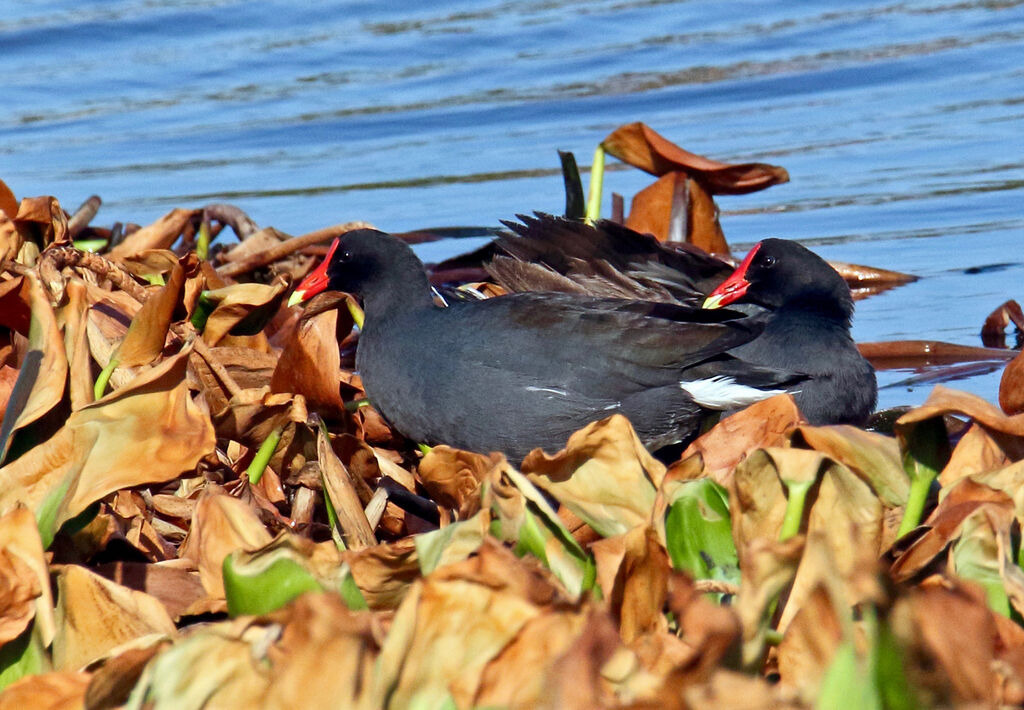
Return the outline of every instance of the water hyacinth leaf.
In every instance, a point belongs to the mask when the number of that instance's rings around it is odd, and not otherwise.
[[[259,559],[258,564],[239,565],[237,553],[232,553],[223,559],[223,580],[228,611],[231,616],[264,614],[279,608],[305,592],[323,590],[317,580],[295,560],[284,557]]]
[[[911,418],[916,412],[911,412],[899,419],[896,424],[896,432],[903,458],[903,463],[910,480],[910,486],[904,516],[897,534],[902,537],[920,523],[932,483],[949,460],[950,450],[946,427],[941,415],[921,419]]]
[[[197,504],[189,534],[179,552],[180,557],[191,560],[198,569],[203,586],[211,598],[222,600],[225,596],[223,576],[224,559],[238,549],[254,551],[263,548],[271,542],[271,536],[253,509],[246,503],[230,496],[217,486],[208,486],[203,492]]]
[[[1005,588],[1001,571],[1000,547],[997,537],[999,533],[993,529],[991,514],[996,512],[990,507],[982,507],[967,517],[961,525],[960,536],[953,546],[952,559],[955,570],[960,577],[979,583],[985,589],[988,605],[992,610],[1005,616],[1010,616],[1011,608],[1009,596]]]
[[[511,468],[506,462],[503,468],[495,467],[482,491],[483,506],[491,510],[490,532],[499,539],[514,543],[516,553],[520,555],[530,553],[549,568],[575,598],[592,587],[595,579],[595,566],[592,558],[572,536],[540,491],[522,474]]]
[[[21,679],[43,673],[51,669],[50,659],[47,651],[48,644],[43,641],[38,630],[32,625],[21,633],[18,637],[0,646],[0,692]],[[3,691],[0,695],[0,704],[7,697],[7,693]]]
[[[640,442],[627,419],[620,414],[592,423],[571,435],[565,449],[551,457],[536,449],[523,460],[522,471],[534,482],[604,537],[622,534],[650,520],[658,489],[665,474],[665,467],[650,455]]]
[[[188,349],[134,378],[131,384],[92,404],[72,413],[62,427],[44,443],[37,446],[0,470],[0,511],[10,510],[20,502],[47,520],[40,532],[47,546],[60,525],[112,491],[145,483],[166,481],[194,468],[201,458],[214,448],[214,432],[208,418],[192,401],[185,378]]]
[[[486,540],[476,555],[466,560],[443,566],[414,586],[397,611],[380,653],[372,707],[405,708],[424,702],[424,707],[439,707],[451,694],[458,707],[469,707],[481,686],[483,673],[490,661],[511,643],[527,623],[555,607],[569,602],[559,588],[551,584],[550,577],[521,562],[508,550],[492,540]]]
[[[341,365],[338,342],[352,327],[351,321],[345,313],[337,310],[331,310],[300,321],[284,345],[284,349],[276,363],[271,380],[271,387],[274,392],[291,392],[303,395],[312,408],[333,411],[341,410],[345,405],[341,392]]]
[[[44,549],[34,517],[28,509],[20,506],[0,518],[0,597],[3,614],[0,618],[0,644],[6,643],[20,635],[34,622],[34,632],[46,646],[52,641],[55,631],[55,623],[49,571],[44,555]]]
[[[14,433],[37,420],[56,406],[63,397],[68,368],[63,342],[54,313],[44,289],[35,275],[31,273],[5,283],[0,289],[0,323],[27,337],[29,346],[5,411],[0,432],[0,463],[4,462],[8,455]]]
[[[602,141],[602,145],[608,153],[633,166],[657,176],[676,171],[683,171],[705,182],[711,194],[741,194],[760,190],[775,184],[787,182],[789,178],[787,171],[782,167],[760,163],[727,164],[686,151],[665,138],[643,123],[637,122],[620,126]]]
[[[847,425],[838,425],[818,427],[802,425],[797,430],[793,438],[794,444],[801,442],[844,465],[867,483],[887,507],[899,507],[905,505],[909,490],[908,477],[902,466],[898,445],[892,438]]]
[[[855,645],[852,641],[847,641],[836,652],[823,680],[816,706],[822,708],[856,707],[865,710],[883,710],[879,689],[874,679],[857,656]]]
[[[77,565],[67,565],[58,575],[57,633],[53,645],[53,660],[55,668],[62,670],[72,670],[80,668],[118,646],[147,637],[174,637],[177,632],[174,624],[163,604],[150,595],[123,587]]]
[[[739,584],[740,577],[738,557],[732,535],[732,528],[728,504],[728,491],[707,478],[684,482],[673,492],[674,500],[669,506],[665,523],[666,547],[674,568],[686,571],[697,579],[715,579]]]
[[[202,299],[215,306],[206,318],[203,332],[204,340],[213,346],[227,335],[253,335],[261,332],[271,318],[275,316],[283,303],[286,290],[286,284],[283,279],[277,279],[270,285],[253,283],[233,284],[222,288],[203,292]]]
[[[271,679],[262,666],[263,659],[256,657],[256,648],[269,642],[272,637],[270,633],[252,633],[243,641],[240,633],[230,634],[231,627],[220,626],[179,641],[158,655],[147,667],[124,707],[128,710],[192,710],[215,707],[260,707],[271,685]]]
[[[112,359],[116,360],[121,366],[132,367],[149,364],[159,356],[163,350],[168,331],[176,308],[179,303],[185,277],[183,269],[180,264],[175,263],[171,270],[167,283],[147,299],[133,319],[124,338],[115,352]]]
[[[783,446],[788,441],[789,433],[803,421],[792,395],[780,394],[760,401],[720,420],[716,425],[693,441],[683,453],[679,463],[670,467],[669,476],[692,455],[701,454],[704,473],[720,485],[727,488],[731,485],[734,469],[746,456],[756,449]]]
[[[468,520],[453,523],[437,530],[414,536],[421,571],[424,577],[442,565],[464,559],[474,552],[481,545],[490,525],[490,517],[487,511],[481,511]]]
[[[83,671],[64,671],[44,673],[27,677],[6,688],[0,696],[0,710],[21,710],[25,708],[46,708],[46,710],[77,710],[85,706],[87,691],[91,682],[90,674]],[[1,680],[0,687],[4,687]]]

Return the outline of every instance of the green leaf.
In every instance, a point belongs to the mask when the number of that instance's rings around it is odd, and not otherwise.
[[[239,565],[237,551],[225,557],[222,569],[228,609],[230,616],[262,614],[278,609],[307,591],[322,591],[323,588],[313,575],[294,560],[282,557],[277,558],[265,565]]]
[[[733,539],[727,491],[708,477],[684,482],[676,492],[676,497],[668,509],[665,523],[666,545],[674,568],[688,572],[697,579],[715,579],[739,584],[740,578],[738,556]]]
[[[0,647],[0,691],[20,679],[30,675],[39,674],[50,670],[50,664],[46,654],[45,647],[40,639],[33,623],[19,636]]]

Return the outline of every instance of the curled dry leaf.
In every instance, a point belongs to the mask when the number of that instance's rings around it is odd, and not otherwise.
[[[4,426],[0,434],[0,463],[2,463],[13,432],[37,420],[52,409],[62,399],[68,372],[68,365],[61,336],[54,312],[38,279],[31,273],[6,283],[0,290],[0,323],[28,338],[29,349],[21,365],[18,377],[18,389],[25,394],[7,407],[4,417]]]
[[[432,448],[421,461],[418,468],[418,477],[432,498],[442,506],[458,510],[472,498],[478,498],[480,484],[487,476],[489,471],[501,462],[502,458],[499,454],[484,455],[454,449],[445,445],[440,445]]]
[[[53,648],[53,661],[58,670],[76,670],[120,645],[150,636],[173,637],[177,633],[174,624],[163,605],[154,597],[119,585],[76,565],[68,565],[62,569],[57,578],[58,601],[57,608],[57,631]]]
[[[600,586],[617,621],[621,637],[628,644],[645,634],[667,631],[667,625],[662,612],[667,596],[667,584],[670,571],[669,557],[651,526],[639,526],[625,534],[600,540],[591,546],[595,559]]]
[[[250,505],[228,495],[220,487],[209,485],[199,499],[188,537],[179,552],[180,556],[191,561],[199,571],[201,580],[209,596],[215,599],[223,599],[225,594],[222,573],[225,556],[237,550],[253,551],[268,545],[272,537]]]
[[[929,340],[905,340],[901,341],[889,341],[858,343],[858,351],[878,370],[925,367],[965,362],[982,361],[1005,361],[1014,357],[1012,352],[999,349],[968,346]]]
[[[703,467],[700,474],[709,476],[718,484],[729,488],[735,467],[754,449],[784,445],[793,429],[803,421],[792,395],[782,394],[765,399],[723,419],[711,429],[693,441],[682,454],[680,461],[669,468],[669,475],[675,476],[689,457],[699,453],[702,457]]]
[[[658,488],[665,474],[665,467],[650,455],[640,442],[627,419],[620,414],[592,423],[571,436],[564,450],[550,456],[538,449],[531,452],[522,463],[522,470],[530,479],[587,523],[596,531],[606,537],[624,533],[649,521]]]
[[[84,706],[86,692],[90,682],[90,674],[78,671],[57,671],[24,677],[6,688],[0,694],[0,710],[22,710],[26,708],[44,708],[48,710],[78,710]]]
[[[118,347],[113,357],[124,367],[133,367],[149,364],[162,353],[175,309],[180,300],[182,287],[184,282],[184,271],[180,265],[175,263],[171,270],[167,283],[147,299],[133,319],[124,338]]]
[[[643,123],[637,122],[618,127],[601,142],[607,152],[626,163],[657,176],[676,171],[682,171],[700,180],[712,194],[741,194],[760,190],[775,184],[787,182],[790,176],[783,167],[760,163],[727,164],[686,151],[668,140]]]
[[[111,250],[108,255],[112,259],[117,260],[136,255],[151,249],[169,249],[177,239],[189,222],[200,217],[202,210],[176,208],[156,222],[140,229],[127,236],[123,241]]]
[[[45,541],[65,521],[83,511],[89,504],[116,490],[150,482],[166,481],[194,468],[200,459],[213,449],[214,434],[208,418],[192,401],[185,383],[186,350],[137,377],[130,385],[70,415],[63,427],[47,440],[0,469],[0,510],[8,511],[20,502],[26,505],[40,517]]]
[[[263,328],[277,313],[283,301],[287,285],[283,279],[276,279],[269,285],[253,283],[229,285],[219,289],[205,292],[202,297],[214,307],[206,321],[203,337],[210,345],[215,345],[228,335],[251,335],[261,332]]]
[[[1024,354],[1018,353],[1016,357],[1008,363],[1001,377],[998,394],[999,405],[1006,414],[1013,415],[1024,413]]]
[[[6,643],[21,634],[33,619],[44,644],[48,644],[52,641],[55,630],[52,595],[49,574],[42,543],[34,516],[25,507],[17,507],[0,518],[0,605],[0,643]]]
[[[638,232],[652,234],[660,241],[689,242],[708,253],[728,257],[730,251],[718,218],[718,210],[712,198],[699,181],[691,178],[684,172],[672,172],[664,175],[654,183],[634,195],[626,226]]]
[[[273,372],[271,386],[274,392],[292,392],[303,395],[312,407],[332,415],[344,411],[344,402],[340,393],[341,379],[341,362],[338,344],[341,329],[346,333],[353,327],[348,311],[331,310],[300,321],[286,342]]]

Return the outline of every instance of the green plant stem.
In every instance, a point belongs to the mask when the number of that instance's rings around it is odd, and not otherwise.
[[[351,413],[355,413],[359,409],[370,405],[368,398],[361,398],[363,399],[354,400],[344,403],[345,410]]]
[[[113,371],[119,366],[119,360],[115,357],[111,357],[106,367],[100,372],[94,385],[94,399],[98,400],[102,397]]]
[[[196,255],[201,260],[207,260],[209,255],[210,235],[210,226],[208,220],[204,218],[200,224],[196,245]]]
[[[77,240],[73,241],[73,247],[81,251],[90,252],[98,252],[107,246],[107,239],[85,239],[83,240]]]
[[[599,219],[602,199],[603,179],[605,160],[605,152],[602,145],[599,144],[595,151],[591,171],[589,184],[586,214],[586,223],[592,223]]]
[[[789,481],[785,482],[788,494],[786,510],[779,536],[780,541],[788,540],[799,533],[807,495],[815,480],[809,481]]]
[[[921,520],[932,482],[937,475],[937,471],[921,467],[911,481],[909,493],[903,517],[897,533],[897,538],[901,537],[917,527]]]
[[[256,454],[248,467],[246,472],[251,484],[258,483],[275,451],[281,437],[282,431],[282,427],[275,427],[260,446]]]

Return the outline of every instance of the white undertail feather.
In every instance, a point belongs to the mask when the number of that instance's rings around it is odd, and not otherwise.
[[[767,398],[788,391],[783,389],[768,389],[764,390],[738,383],[734,378],[726,376],[716,376],[711,378],[684,382],[680,382],[680,387],[690,395],[696,403],[708,409],[723,410],[744,407]]]

